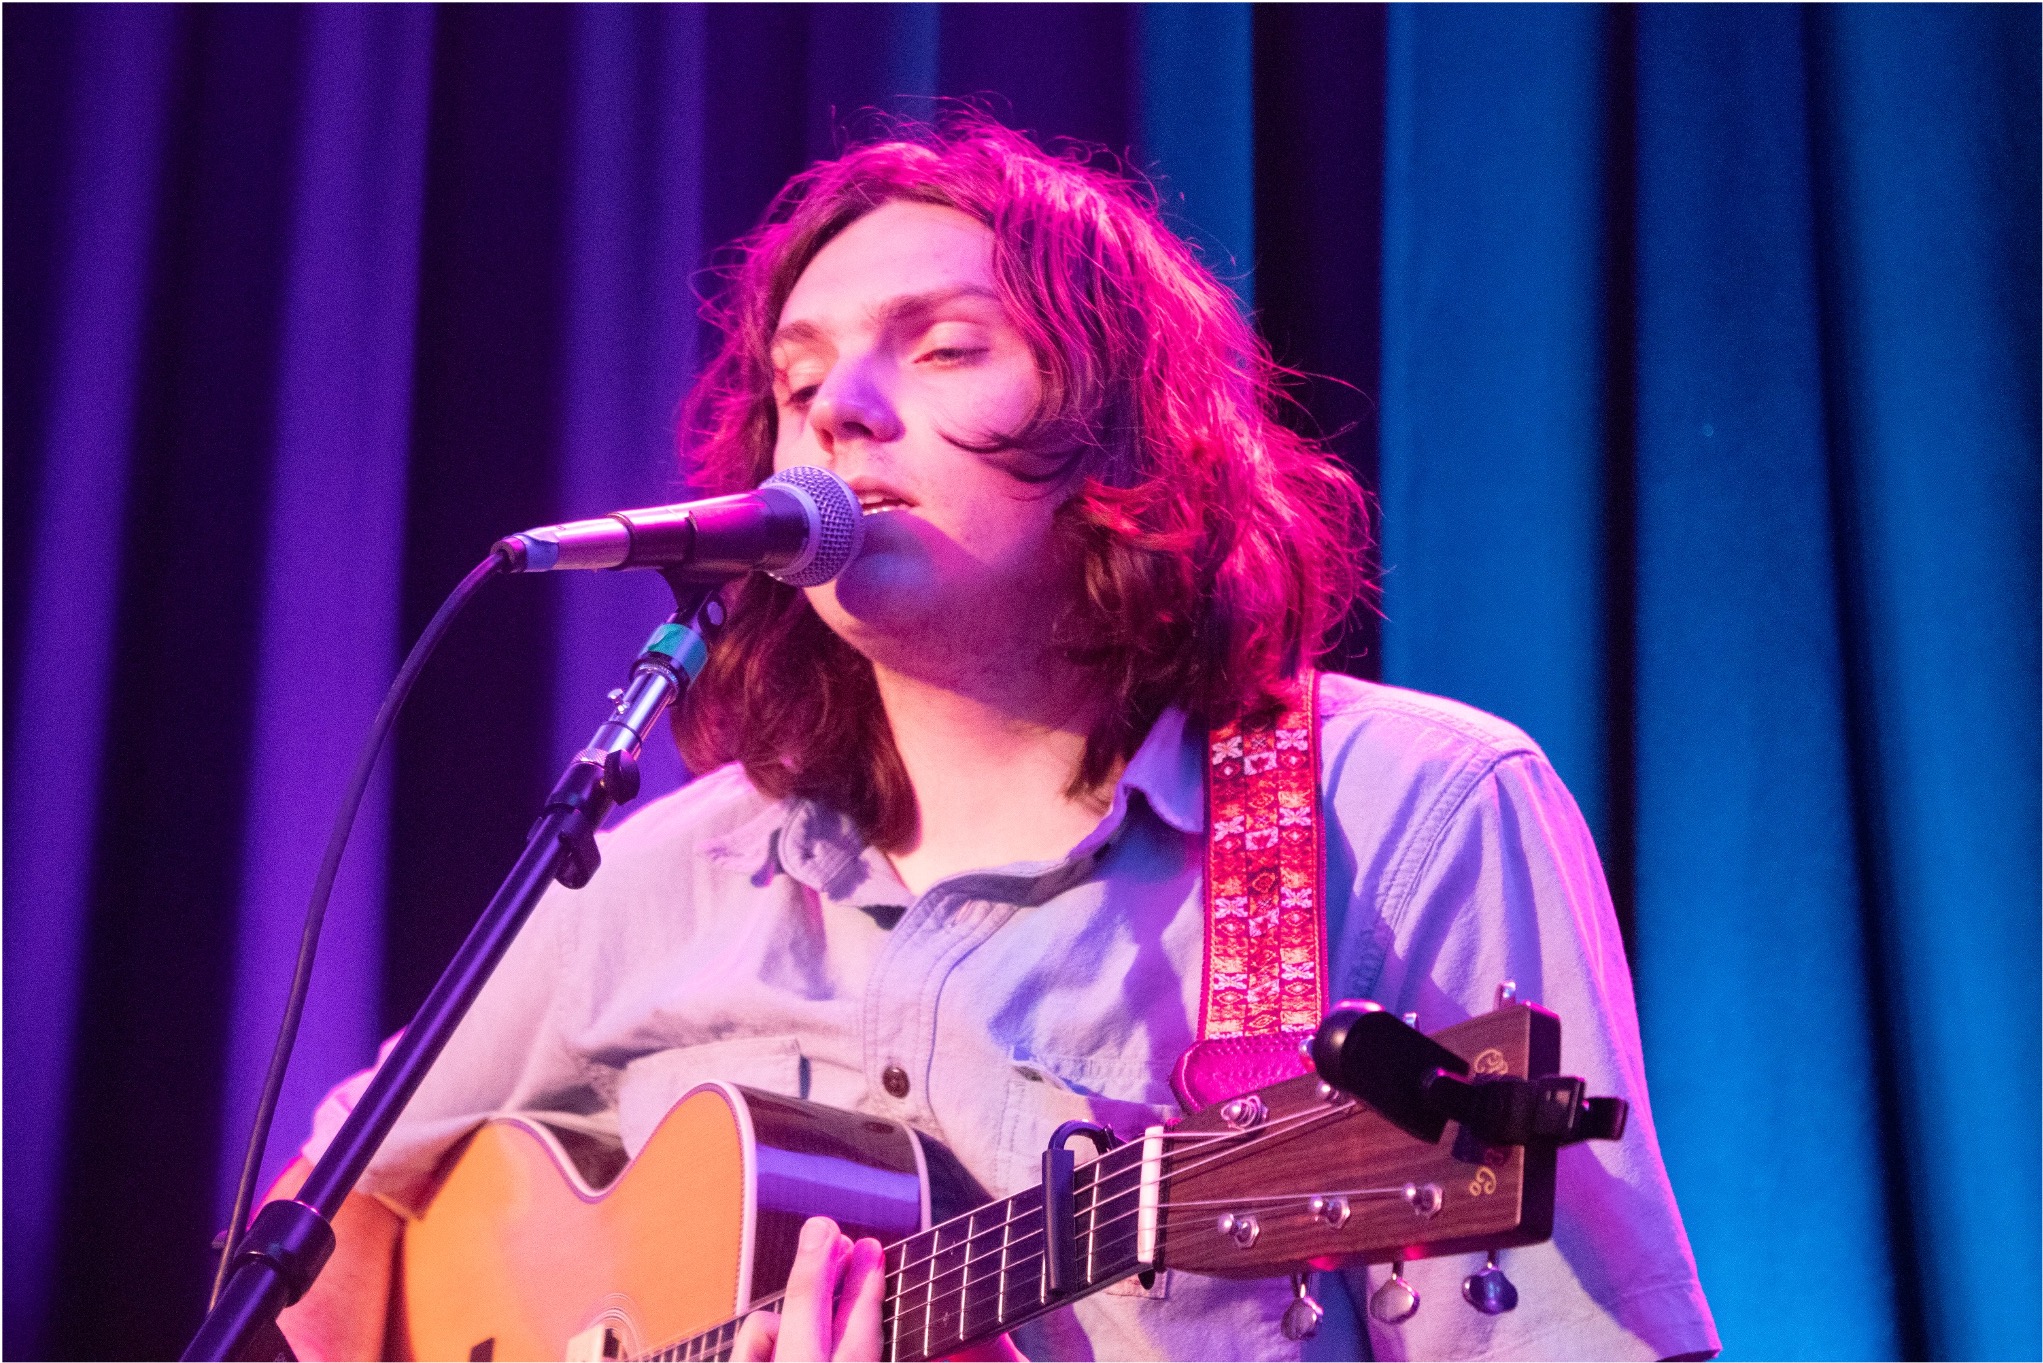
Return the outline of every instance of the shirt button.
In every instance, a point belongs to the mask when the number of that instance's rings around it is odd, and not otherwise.
[[[899,1065],[889,1065],[883,1071],[881,1078],[884,1089],[888,1094],[897,1099],[905,1099],[910,1091],[910,1080],[908,1074]]]

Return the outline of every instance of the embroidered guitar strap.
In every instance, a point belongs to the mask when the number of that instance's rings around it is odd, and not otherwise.
[[[1205,945],[1198,1041],[1180,1058],[1172,1077],[1173,1088],[1187,1113],[1309,1069],[1298,1044],[1315,1030],[1327,1008],[1323,852],[1316,672],[1301,673],[1293,701],[1271,720],[1217,726],[1209,735],[1206,770],[1208,825],[1205,886]]]

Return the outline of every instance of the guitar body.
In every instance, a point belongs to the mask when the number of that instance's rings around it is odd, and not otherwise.
[[[831,1215],[852,1235],[895,1241],[928,1226],[927,1179],[920,1146],[902,1125],[722,1083],[692,1090],[667,1116],[635,1159],[616,1172],[582,1149],[579,1166],[563,1134],[521,1119],[485,1123],[459,1150],[426,1213],[406,1226],[401,1245],[389,1343],[395,1357],[434,1359],[541,1359],[633,1357],[727,1321],[784,1285],[801,1223],[808,1215]]]

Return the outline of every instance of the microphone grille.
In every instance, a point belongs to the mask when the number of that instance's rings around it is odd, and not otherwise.
[[[816,522],[812,527],[812,552],[784,569],[770,572],[774,578],[797,587],[817,586],[834,578],[856,558],[863,544],[863,513],[856,495],[846,482],[828,470],[814,465],[793,465],[774,474],[762,486],[782,486],[804,493],[816,510]]]

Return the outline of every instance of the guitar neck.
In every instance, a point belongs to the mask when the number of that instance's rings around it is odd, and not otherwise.
[[[1137,1249],[1142,1143],[1121,1146],[1074,1172],[1076,1270],[1060,1291],[1052,1289],[1047,1264],[1042,1188],[1037,1186],[891,1244],[885,1249],[881,1331],[885,1358],[905,1362],[946,1357],[1144,1270]],[[739,1321],[735,1319],[646,1356],[658,1360],[729,1360]]]
[[[1137,1256],[1137,1209],[1143,1146],[1135,1141],[1077,1169],[1073,1178],[1075,1263],[1061,1290],[1052,1290],[1047,1259],[1041,1186],[987,1205],[887,1248],[882,1326],[887,1358],[900,1361],[942,1358],[1135,1274],[1145,1267]]]

